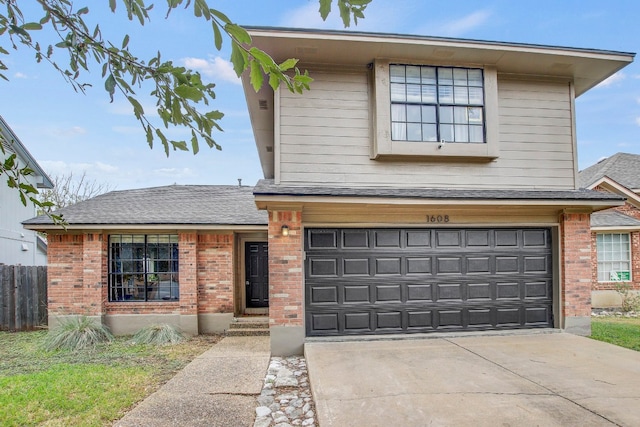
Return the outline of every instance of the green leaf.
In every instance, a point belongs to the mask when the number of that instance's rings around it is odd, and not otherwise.
[[[134,113],[138,119],[143,115],[144,115],[144,110],[142,106],[134,97],[130,96],[127,97],[134,109]]]
[[[278,88],[281,82],[280,78],[274,73],[271,73],[269,77],[269,84],[274,91],[276,91]]]
[[[89,8],[87,7],[83,7],[77,11],[77,15],[81,15],[89,13]]]
[[[298,59],[290,58],[285,61],[279,65],[279,69],[282,71],[286,71],[296,66],[299,60]]]
[[[219,111],[215,110],[206,113],[205,116],[206,117],[212,120],[219,120],[223,118],[225,114]]]
[[[122,45],[122,49],[124,49],[126,48],[128,44],[130,39],[128,34],[126,34],[123,40]]]
[[[188,151],[187,145],[185,141],[172,141],[174,140],[170,141],[174,149],[174,150],[178,149],[182,151]]]
[[[222,22],[226,24],[230,24],[231,22],[231,20],[223,13],[215,9],[210,9],[211,14],[212,14],[222,21]]]
[[[111,11],[114,12],[115,12],[116,8],[116,0],[109,0],[109,6]]]
[[[219,51],[221,50],[223,41],[221,32],[217,23],[218,22],[212,21],[212,26],[214,34],[214,41],[216,49]]]
[[[319,11],[322,18],[325,22],[331,10],[331,6],[332,0],[319,0],[320,6]]]
[[[27,30],[40,30],[42,29],[42,25],[41,24],[32,22],[33,23],[27,23],[21,26],[22,29]]]
[[[250,36],[246,30],[238,25],[229,23],[225,25],[225,31],[233,38],[240,43],[250,44],[252,40]]]
[[[268,54],[261,50],[255,47],[251,47],[249,52],[260,64],[266,71],[276,68],[275,61]]]
[[[250,75],[251,83],[255,91],[258,92],[262,86],[264,80],[264,76],[260,64],[254,60],[249,63],[251,68]]]
[[[341,17],[345,28],[349,27],[350,25],[350,16],[351,10],[344,0],[338,0],[338,4]]]
[[[182,98],[189,99],[193,101],[198,102],[201,100],[203,96],[201,91],[194,87],[185,85],[181,85],[174,89],[175,93]]]
[[[109,93],[111,101],[112,103],[114,99],[114,98],[116,83],[115,76],[114,78],[113,74],[109,74],[109,75],[105,82],[105,90]]]
[[[196,155],[199,151],[199,146],[197,137],[195,131],[192,130],[192,135],[191,142],[193,154]]]
[[[248,55],[246,51],[240,47],[234,42],[232,42],[232,53],[230,59],[233,65],[234,70],[239,78],[243,71],[247,68],[248,64]]]

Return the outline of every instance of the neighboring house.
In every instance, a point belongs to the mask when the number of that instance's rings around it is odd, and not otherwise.
[[[11,265],[21,265],[30,266],[47,264],[47,244],[36,232],[24,229],[21,222],[32,217],[37,212],[31,201],[24,205],[17,190],[8,187],[4,174],[0,183],[0,264]],[[35,172],[24,178],[27,183],[39,189],[52,189],[54,184],[21,142],[2,117],[0,115],[0,142],[5,151],[1,161],[15,153],[17,161],[20,166],[28,166]]]
[[[102,205],[104,216],[89,225],[64,214],[71,225],[66,233],[51,226],[46,219],[27,220],[26,227],[48,231],[50,239],[50,312],[54,314],[91,314],[125,330],[129,319],[143,322],[167,313],[189,320],[192,332],[214,330],[252,306],[268,306],[272,354],[299,354],[307,337],[531,328],[559,328],[579,334],[590,334],[591,294],[591,253],[590,213],[624,204],[623,196],[578,188],[574,99],[632,62],[632,53],[455,39],[348,32],[250,28],[252,41],[279,61],[295,56],[314,78],[311,91],[301,95],[265,87],[255,94],[246,75],[243,83],[264,176],[252,191],[256,203],[235,209],[240,218],[251,215],[249,223],[216,219],[217,197],[214,187],[181,203],[149,202],[141,213],[135,192],[130,193],[131,207]],[[129,270],[146,276],[146,301],[138,300],[126,273],[123,261],[139,263]],[[148,239],[169,239],[169,250],[179,253],[153,267],[157,256]],[[247,296],[252,276],[268,278],[268,296],[258,294],[250,304]],[[192,208],[210,203],[211,216],[182,223]],[[203,327],[205,314],[222,322]],[[178,300],[171,290],[179,282]],[[151,223],[142,212],[154,212]],[[164,297],[157,296],[164,281]],[[167,199],[175,189],[167,187]]]
[[[616,288],[622,286],[640,292],[640,155],[624,153],[618,153],[579,172],[579,182],[581,187],[618,195],[627,199],[624,205],[595,213],[591,215],[593,280],[592,287],[592,306],[601,308],[621,306],[621,297]]]

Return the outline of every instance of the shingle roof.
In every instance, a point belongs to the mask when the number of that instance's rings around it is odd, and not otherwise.
[[[500,190],[450,189],[398,188],[364,188],[330,187],[299,187],[275,185],[273,180],[260,180],[254,189],[254,194],[258,196],[322,196],[345,197],[376,197],[399,198],[436,199],[481,200],[578,200],[601,201],[615,201],[624,200],[624,198],[614,194],[582,189],[578,190],[518,190],[506,189]]]
[[[110,192],[59,210],[66,222],[70,225],[162,225],[166,224],[185,225],[268,225],[268,217],[266,212],[258,210],[254,202],[253,187],[243,186],[171,185],[171,186],[115,191]],[[52,221],[46,214],[22,222],[26,225],[53,225]]]
[[[580,187],[586,188],[605,176],[630,189],[640,189],[640,155],[625,153],[618,153],[601,161],[579,172],[578,176]]]
[[[591,227],[640,227],[640,221],[634,218],[617,211],[602,211],[591,214]]]

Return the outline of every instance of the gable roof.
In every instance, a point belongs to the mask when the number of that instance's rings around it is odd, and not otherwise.
[[[191,226],[219,228],[223,227],[230,228],[237,226],[266,226],[268,222],[267,212],[257,210],[253,196],[253,186],[193,185],[172,185],[168,186],[109,192],[59,210],[55,213],[62,214],[68,229],[122,226]],[[53,221],[45,214],[23,222],[25,228],[38,230],[45,229],[61,229],[61,226],[54,226]]]
[[[597,181],[606,176],[631,190],[636,192],[640,191],[640,155],[625,153],[617,153],[579,172],[578,177],[580,187],[585,188],[589,188]]]
[[[596,212],[591,215],[591,228],[594,229],[640,229],[640,220],[634,218],[617,211],[611,210]]]
[[[50,178],[40,166],[35,159],[29,152],[9,126],[5,120],[0,115],[0,140],[7,156],[11,153],[16,153],[19,159],[21,159],[24,164],[29,166],[35,173],[35,175],[38,179],[37,186],[39,188],[53,189],[54,185]]]

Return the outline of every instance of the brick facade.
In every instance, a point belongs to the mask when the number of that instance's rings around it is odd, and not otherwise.
[[[234,276],[233,261],[234,253],[233,234],[203,234],[198,236],[197,253],[198,309],[198,313],[224,313],[233,312],[234,302]]]
[[[303,250],[302,211],[291,210],[293,211],[269,211],[268,241],[269,247],[269,314],[271,326],[304,326],[303,307],[304,303],[303,292]],[[282,236],[282,225],[289,226],[289,236]]]
[[[632,289],[640,290],[640,231],[630,231],[631,255],[631,274],[632,280],[630,283]],[[597,271],[597,250],[596,239],[597,231],[592,232],[592,252],[591,256],[592,268],[592,290],[615,290],[617,282],[599,282]],[[639,220],[640,220],[640,209],[627,202],[624,205],[610,209]],[[593,190],[608,192],[605,188],[598,186]]]
[[[234,260],[234,234],[207,234],[199,235],[195,232],[178,233],[180,301],[126,302],[108,302],[108,234],[91,233],[79,234],[49,234],[48,239],[48,307],[50,315],[82,315],[95,316],[125,314],[168,314],[195,315],[199,313],[218,313],[233,312]]]
[[[572,317],[586,317],[591,315],[591,244],[590,215],[578,213],[563,213],[560,219],[561,266],[562,264],[561,291],[562,305],[561,310],[563,318]]]

